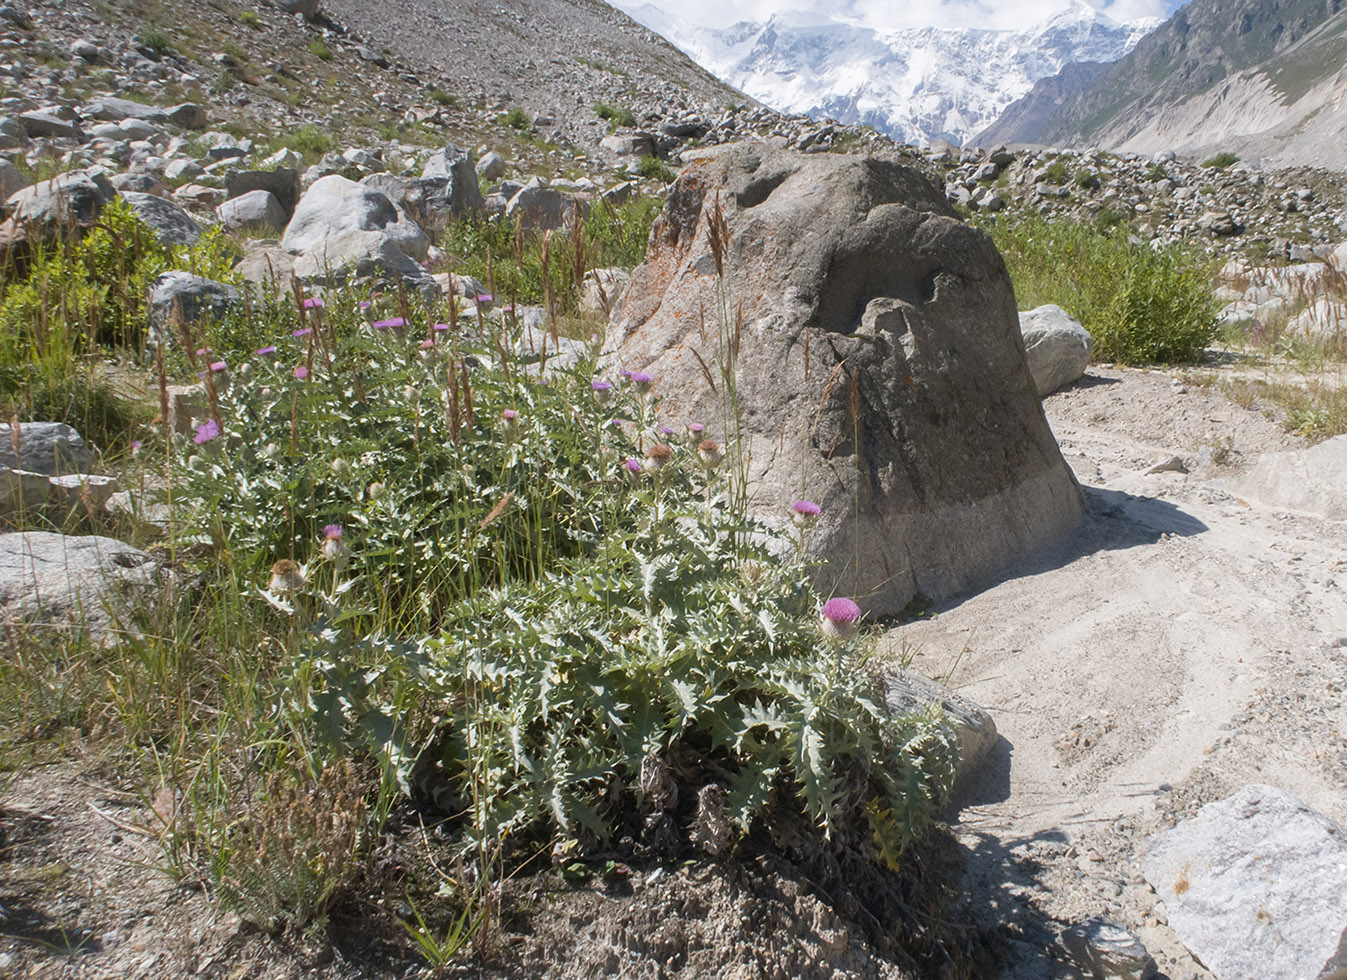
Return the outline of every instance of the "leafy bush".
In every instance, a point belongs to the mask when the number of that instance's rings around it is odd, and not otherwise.
[[[595,105],[594,109],[597,116],[602,119],[610,121],[614,126],[634,127],[637,123],[633,111],[626,107],[620,107],[600,102]]]
[[[1059,159],[1053,161],[1043,170],[1041,175],[1043,182],[1056,186],[1065,186],[1071,179],[1071,170],[1064,161]]]
[[[334,138],[325,130],[313,124],[303,124],[289,131],[281,139],[281,145],[302,155],[307,162],[311,161],[315,162],[335,146]]]
[[[1201,165],[1206,168],[1226,169],[1239,161],[1239,157],[1232,152],[1226,151],[1216,155],[1203,162]]]
[[[209,539],[230,580],[264,584],[276,558],[303,563],[303,585],[268,600],[303,617],[324,608],[283,679],[286,729],[371,751],[404,787],[418,764],[436,763],[467,809],[464,841],[543,840],[558,832],[584,846],[631,832],[649,847],[728,849],[757,817],[792,812],[826,834],[861,828],[891,860],[924,827],[951,778],[952,749],[931,718],[891,718],[857,648],[824,639],[803,569],[790,546],[734,509],[714,452],[707,461],[687,440],[651,450],[660,416],[640,377],[616,384],[615,395],[593,388],[591,362],[538,375],[505,321],[490,320],[475,338],[437,330],[415,316],[408,330],[360,328],[352,302],[332,301],[297,337],[275,322],[274,352],[228,354],[235,380],[218,386],[215,420],[176,447],[174,501],[188,508],[187,533]]]
[[[1111,231],[1078,222],[1049,222],[1038,216],[1028,216],[1012,222],[985,223],[1008,265],[1020,309],[1054,302],[1077,318],[1093,337],[1095,358],[1129,364],[1168,363],[1198,360],[1216,334],[1216,307],[1211,288],[1211,270],[1206,260],[1175,245],[1159,249],[1130,241],[1121,229]]]
[[[1167,179],[1169,175],[1164,165],[1161,162],[1157,161],[1152,163],[1146,174],[1146,181],[1153,182]]]
[[[1094,190],[1099,188],[1100,184],[1099,178],[1093,171],[1085,170],[1081,170],[1076,173],[1074,179],[1075,185],[1079,188],[1087,190]]]
[[[457,96],[438,87],[431,90],[429,94],[430,99],[438,105],[448,108],[458,106],[459,100]]]
[[[238,18],[241,23],[251,28],[258,29],[262,27],[261,19],[256,12],[246,10],[239,13]]]
[[[523,108],[517,106],[512,108],[502,116],[502,122],[506,125],[517,130],[522,131],[530,127],[530,121],[527,114]]]
[[[639,174],[648,179],[657,179],[667,184],[673,182],[676,178],[674,171],[662,160],[655,156],[646,156],[641,159],[639,166]]]
[[[153,58],[157,60],[176,51],[176,46],[173,40],[168,34],[155,28],[147,28],[136,36],[136,44]]]
[[[320,60],[325,61],[331,61],[334,57],[332,52],[324,42],[320,40],[313,40],[308,46],[309,53]]]

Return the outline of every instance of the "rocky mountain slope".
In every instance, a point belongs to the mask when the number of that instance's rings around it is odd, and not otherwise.
[[[620,4],[638,20],[665,35],[721,78],[764,103],[784,111],[868,125],[897,140],[918,144],[940,139],[962,145],[1037,81],[1074,62],[1112,62],[1131,50],[1159,22],[1151,18],[1121,25],[1081,0],[1077,0],[1044,22],[1019,30],[930,27],[881,31],[822,10],[793,10],[774,15],[764,23],[742,22],[723,30],[699,27],[648,4]]]
[[[976,138],[983,145],[1021,142],[1151,153],[1167,149],[1198,156],[1226,150],[1273,165],[1307,164],[1334,167],[1347,166],[1347,146],[1340,137],[1347,128],[1347,111],[1341,100],[1347,85],[1347,12],[1339,0],[1193,0],[1121,61],[1082,80],[1080,69],[1042,82]]]

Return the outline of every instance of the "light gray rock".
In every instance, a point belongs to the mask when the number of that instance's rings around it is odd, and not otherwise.
[[[317,20],[321,0],[272,0],[285,13],[294,15],[298,14],[310,21]]]
[[[200,227],[182,207],[170,200],[152,194],[135,192],[123,192],[122,198],[141,220],[153,230],[156,237],[161,243],[177,246],[190,246],[196,244],[201,235]]]
[[[1097,980],[1150,980],[1158,975],[1158,966],[1144,944],[1120,924],[1096,916],[1064,931],[1062,941],[1068,953],[1078,966],[1089,973]]]
[[[114,539],[100,536],[70,536],[48,532],[26,531],[0,534],[0,619],[10,628],[57,626],[85,630],[102,642],[111,642],[116,635],[111,631],[127,628],[125,611],[156,582],[158,567],[150,555]]]
[[[164,178],[171,181],[190,180],[202,176],[205,172],[204,168],[195,161],[187,158],[180,158],[169,162],[164,169]]]
[[[224,194],[223,190],[195,183],[182,186],[173,192],[173,198],[187,206],[212,209],[223,200]]]
[[[17,437],[9,423],[0,424],[0,466],[49,476],[84,472],[95,460],[94,454],[74,428],[63,423],[53,422],[19,422]],[[14,448],[16,441],[20,447],[17,455]]]
[[[51,499],[51,476],[24,470],[12,469],[0,466],[0,514],[10,518],[17,526],[23,515],[36,510],[45,510]]]
[[[305,164],[302,155],[288,148],[283,148],[260,162],[261,169],[293,169],[298,172]]]
[[[476,172],[480,181],[492,181],[499,180],[507,171],[507,165],[505,160],[498,152],[492,151],[482,156],[476,165]]]
[[[716,378],[724,346],[716,313],[718,287],[737,322],[724,325],[740,339],[735,369],[741,437],[747,441],[749,505],[753,514],[780,527],[788,522],[790,501],[804,496],[823,507],[808,543],[822,593],[852,595],[873,614],[897,614],[916,596],[945,598],[1068,533],[1083,517],[1082,495],[1053,437],[1025,361],[1012,287],[1003,262],[988,236],[964,224],[924,176],[897,163],[828,153],[803,155],[756,144],[739,144],[696,152],[675,183],[651,235],[649,248],[608,328],[605,352],[609,364],[654,375],[671,425],[699,421],[713,427],[727,415],[726,392],[707,383],[700,358]],[[720,286],[707,228],[718,202],[724,216],[727,243]]]
[[[173,327],[174,318],[180,316],[187,324],[206,319],[220,319],[239,303],[240,295],[237,288],[179,270],[163,273],[151,283],[148,291],[151,310],[152,340],[160,341],[176,336]]]
[[[112,176],[109,180],[113,187],[120,193],[132,192],[167,197],[170,191],[167,185],[152,173],[120,173]]]
[[[1165,905],[1168,924],[1188,948],[1220,980],[1331,980],[1347,976],[1347,835],[1343,828],[1281,789],[1258,784],[1246,786],[1231,798],[1206,805],[1193,817],[1147,840],[1140,855],[1141,870]]]
[[[162,108],[108,95],[91,103],[82,112],[83,117],[118,123],[127,118],[141,119],[153,123],[162,123],[167,121],[167,112]]]
[[[994,721],[987,711],[971,700],[950,690],[937,682],[908,669],[899,669],[885,676],[885,704],[894,714],[922,713],[933,705],[939,708],[958,748],[957,778],[960,782],[974,773],[998,739],[998,732]]]
[[[1039,395],[1043,397],[1082,377],[1091,360],[1092,339],[1082,325],[1059,306],[1049,304],[1019,314],[1019,321],[1029,368]]]
[[[274,196],[283,213],[282,228],[293,214],[301,195],[300,175],[296,168],[279,167],[271,170],[230,170],[225,177],[227,197],[233,199],[258,190],[269,192]]]
[[[20,114],[18,118],[30,138],[67,138],[83,141],[83,133],[77,121],[65,119],[47,110],[34,110]]]
[[[227,200],[216,208],[216,215],[222,225],[230,230],[252,229],[280,233],[284,230],[288,219],[284,208],[271,192],[264,190],[255,190]]]
[[[1242,496],[1248,497],[1268,506],[1315,513],[1333,520],[1347,520],[1347,463],[1347,435],[1341,435],[1325,441],[1308,449],[1262,455],[1250,469],[1237,477],[1221,481],[1223,485]]]
[[[647,134],[613,134],[603,138],[600,142],[600,148],[606,152],[618,157],[645,157],[654,155],[654,144],[652,138]]]
[[[125,138],[133,140],[152,140],[164,135],[161,129],[146,120],[134,118],[127,118],[118,124],[118,128]]]
[[[72,171],[23,189],[8,197],[7,206],[16,222],[36,225],[47,233],[73,226],[88,226],[94,222],[104,206],[118,194],[102,171]]]
[[[0,158],[0,201],[7,201],[10,196],[27,187],[31,186],[32,182],[15,166],[9,160]]]
[[[631,274],[629,270],[621,268],[604,268],[591,270],[586,274],[579,303],[580,309],[585,312],[600,312],[608,314],[618,306],[630,282]]]
[[[506,220],[512,225],[517,224],[525,230],[555,230],[561,228],[570,220],[572,208],[580,205],[574,198],[548,186],[535,177],[509,200],[506,210]]]
[[[203,106],[193,103],[183,103],[165,110],[165,122],[172,125],[195,130],[205,129],[209,124],[209,116],[207,111]]]
[[[263,295],[272,292],[288,292],[291,287],[292,271],[296,256],[282,247],[278,241],[265,239],[249,242],[245,247],[245,254],[233,270],[247,283],[254,287],[254,294]]]
[[[418,264],[426,258],[429,242],[426,234],[382,193],[337,175],[320,178],[304,195],[281,240],[282,247],[297,254],[294,271],[299,277],[316,278],[347,267],[378,269],[404,277],[420,272]]]
[[[57,510],[59,520],[73,513],[80,515],[92,515],[104,513],[112,496],[119,489],[116,477],[84,474],[73,474],[65,476],[50,477],[49,505]]]

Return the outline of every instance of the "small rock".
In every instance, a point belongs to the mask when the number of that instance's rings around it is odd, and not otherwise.
[[[1062,934],[1062,942],[1074,962],[1098,980],[1147,980],[1158,975],[1157,964],[1143,943],[1118,923],[1099,917],[1095,917],[1068,929]]]
[[[1167,472],[1187,473],[1188,471],[1182,457],[1175,455],[1155,464],[1145,472],[1149,475]]]
[[[288,217],[283,207],[273,194],[265,190],[254,190],[226,201],[216,208],[216,214],[222,225],[231,230],[255,229],[260,232],[280,233],[286,225]]]
[[[1039,395],[1044,396],[1081,378],[1090,362],[1092,339],[1082,325],[1059,306],[1049,304],[1019,314],[1019,321],[1030,371]]]
[[[60,422],[21,422],[15,434],[8,423],[0,423],[0,466],[49,476],[83,472],[94,460],[94,454],[74,428]]]

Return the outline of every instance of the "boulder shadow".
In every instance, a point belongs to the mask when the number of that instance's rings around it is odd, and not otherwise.
[[[951,822],[957,822],[958,811],[966,808],[1003,802],[1010,798],[1013,745],[1002,735],[998,735],[996,741],[973,771],[955,785],[948,804]]]

